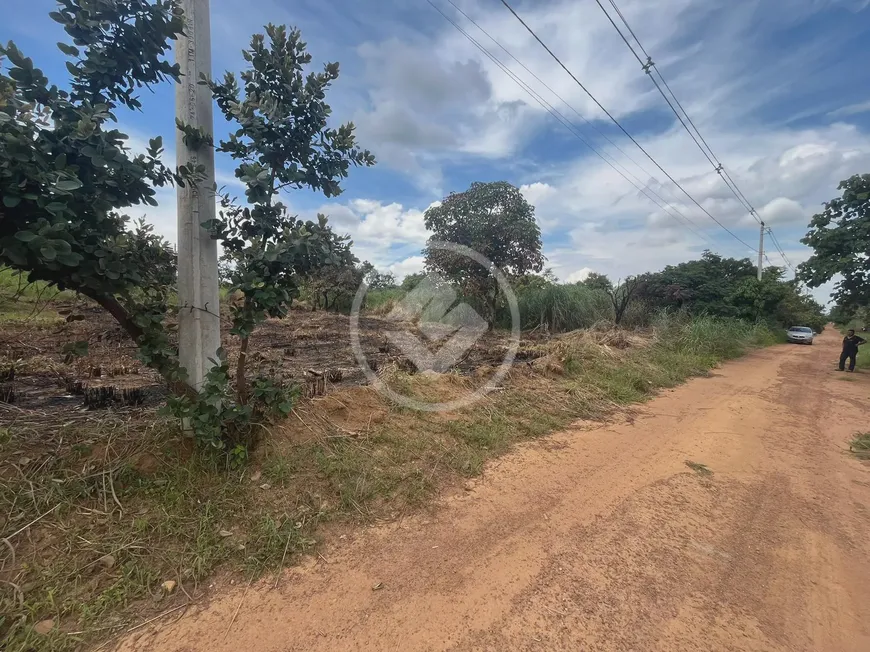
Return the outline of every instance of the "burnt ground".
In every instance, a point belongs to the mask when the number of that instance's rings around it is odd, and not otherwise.
[[[256,331],[249,348],[249,377],[262,373],[304,384],[313,374],[328,381],[320,386],[325,396],[299,400],[290,419],[266,426],[244,462],[191,445],[172,420],[158,415],[167,391],[160,377],[137,360],[135,345],[103,310],[79,301],[57,300],[32,312],[30,304],[0,306],[0,476],[0,644],[0,648],[23,652],[35,649],[80,650],[187,601],[204,601],[219,578],[251,578],[295,564],[330,532],[421,508],[438,490],[481,472],[485,459],[506,449],[506,441],[564,423],[575,411],[561,412],[552,424],[531,418],[524,399],[498,394],[524,415],[493,440],[479,432],[477,416],[489,422],[492,412],[465,415],[459,420],[426,418],[392,407],[370,386],[352,351],[348,316],[295,308],[285,319],[267,321]],[[418,373],[390,340],[390,328],[439,345],[438,337],[428,340],[412,325],[368,315],[360,319],[360,343],[369,364],[386,378],[406,379],[421,392],[435,392],[441,401],[475,384],[502,360],[507,343],[504,334],[486,332],[441,379]],[[238,353],[238,339],[227,335],[224,344],[232,370]],[[86,355],[69,355],[75,343],[88,342]],[[85,403],[101,392],[114,394],[97,406]]]
[[[138,628],[146,621],[207,601],[221,586],[268,575],[280,581],[283,569],[317,556],[322,544],[351,535],[358,527],[431,508],[432,499],[482,473],[487,460],[507,452],[513,444],[551,432],[577,419],[609,415],[615,404],[610,395],[641,396],[656,388],[635,376],[650,371],[643,352],[652,339],[619,331],[592,331],[548,337],[543,333],[526,334],[503,391],[490,393],[478,406],[450,413],[420,413],[391,405],[372,387],[353,356],[347,315],[294,309],[285,319],[268,321],[255,332],[250,348],[249,374],[265,373],[305,383],[310,370],[326,378],[325,397],[300,400],[288,420],[265,425],[254,450],[241,458],[191,446],[173,421],[156,414],[166,390],[158,376],[137,362],[135,346],[109,316],[88,304],[56,301],[41,313],[30,314],[28,305],[0,313],[0,372],[16,371],[13,381],[0,379],[0,386],[15,389],[15,401],[0,403],[0,614],[0,648],[22,652],[37,649],[71,652]],[[391,340],[391,329],[427,340],[413,325],[369,315],[361,319],[359,339],[367,360],[386,381],[424,401],[449,401],[474,389],[502,362],[508,341],[503,333],[484,333],[447,374],[416,374]],[[112,388],[136,401],[108,401],[106,407],[88,409],[80,392]],[[564,377],[563,360],[581,357],[592,375]],[[232,370],[238,348],[237,338],[227,337],[224,343]],[[70,344],[88,341],[87,355],[69,357]],[[433,351],[454,333],[449,330],[429,348]],[[631,374],[617,368],[628,363]]]
[[[0,409],[0,425],[21,417],[21,410],[43,415],[51,421],[73,417],[85,407],[82,395],[83,388],[110,388],[118,394],[117,399],[96,404],[99,408],[152,407],[160,404],[167,390],[159,375],[138,362],[135,346],[120,326],[101,308],[79,302],[64,302],[53,306],[55,313],[41,314],[32,319],[4,322],[0,342],[0,375],[14,368],[14,380],[3,382],[3,387],[14,391],[14,400]],[[351,348],[350,317],[337,313],[294,308],[284,319],[269,319],[255,331],[249,346],[248,375],[264,374],[304,384],[312,371],[329,379],[330,391],[369,383]],[[393,330],[404,331],[435,347],[440,341],[429,341],[412,323],[400,323],[373,316],[362,316],[359,321],[360,345],[373,372],[392,364],[405,371],[415,371],[415,367],[401,353],[388,335]],[[490,332],[483,335],[451,369],[463,374],[500,364],[508,348],[507,335],[499,332]],[[239,346],[238,339],[225,333],[222,343],[233,371]],[[68,355],[65,350],[78,342],[88,342],[87,354],[81,357]],[[224,330],[228,332],[228,317],[224,316]],[[520,350],[519,358],[529,355]]]

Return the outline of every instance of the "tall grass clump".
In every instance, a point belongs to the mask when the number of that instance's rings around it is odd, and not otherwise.
[[[406,295],[406,291],[397,287],[396,288],[374,289],[367,291],[365,298],[365,308],[369,310],[376,310],[387,304],[394,304],[400,301]]]
[[[689,355],[708,356],[723,360],[733,359],[744,354],[748,348],[767,346],[783,340],[778,333],[762,322],[749,322],[737,319],[712,317],[703,315],[690,318],[685,315],[669,313],[662,313],[657,318],[654,324],[663,346]]]
[[[870,459],[870,433],[860,433],[855,435],[850,444],[849,448],[853,455],[861,459],[867,460]]]
[[[553,284],[543,287],[526,288],[516,292],[522,330],[528,330],[540,327],[546,327],[552,332],[565,332],[590,327],[599,321],[612,321],[614,317],[612,307],[608,298],[603,292],[574,284]],[[511,318],[509,309],[505,306],[499,311],[497,323],[504,327],[509,327]]]

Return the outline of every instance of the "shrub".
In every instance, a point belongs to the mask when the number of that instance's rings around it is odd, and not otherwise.
[[[543,287],[531,287],[519,290],[517,294],[517,299],[522,329],[527,330],[545,326],[552,332],[564,332],[589,327],[600,321],[613,321],[613,310],[608,297],[602,292],[577,284],[550,284]],[[508,306],[503,306],[499,309],[497,324],[509,329],[511,317]]]

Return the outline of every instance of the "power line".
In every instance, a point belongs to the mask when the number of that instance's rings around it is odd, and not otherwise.
[[[646,58],[645,62],[638,54],[626,36],[603,5],[601,0],[594,0],[640,64],[643,71],[647,74],[674,114],[695,143],[738,200],[749,212],[756,221],[761,223],[754,208],[733,180],[700,132],[672,90],[648,53],[614,0],[608,0]],[[655,74],[659,78],[671,97],[666,94],[657,80]],[[674,104],[680,108],[679,112]]]
[[[628,29],[631,35],[637,42],[647,60],[645,63],[635,50],[628,39],[604,7],[600,0],[595,0],[602,11],[640,64],[642,68],[650,77],[680,121],[714,168],[718,166],[711,157],[704,148],[693,133],[688,128],[680,115],[676,110],[670,100],[663,92],[650,72],[654,68],[654,64],[651,58],[645,50],[613,0],[609,0]]]
[[[514,55],[485,29],[452,0],[446,0],[450,5],[485,35],[508,56],[520,66],[575,114],[637,167],[641,172],[650,177],[662,188],[666,187],[617,144],[560,95],[525,64]],[[644,183],[624,167],[622,168],[637,181],[646,187],[684,219],[694,225],[698,226],[694,221],[674,207],[671,203],[664,199],[648,185]],[[616,163],[615,156],[613,159]]]
[[[794,267],[786,255],[784,249],[779,242],[774,233],[772,229],[768,228],[768,232],[772,240],[780,255],[783,259],[786,264],[792,271],[796,271]]]
[[[586,140],[576,127],[557,109],[550,104],[512,71],[500,60],[491,53],[445,13],[431,0],[426,0],[429,4],[497,66],[567,129],[621,176],[677,222],[686,227],[702,240],[708,243],[712,244],[704,235],[693,228],[694,222],[674,208],[651,188],[638,179],[614,159],[612,163],[590,143]],[[687,222],[683,222],[668,209],[669,207]],[[647,191],[651,193],[661,201],[664,205],[652,197]],[[638,183],[633,182],[626,174],[632,176]],[[617,168],[614,163],[623,169],[625,174]]]
[[[503,4],[534,38],[605,114],[646,156],[652,163],[704,213],[727,233],[750,250],[757,253],[758,251],[734,233],[718,220],[706,209],[649,154],[638,142],[595,97],[522,18],[517,13],[506,0],[500,0]]]
[[[611,6],[646,59],[642,59],[600,0],[594,0],[640,64],[681,124],[736,198],[758,223],[765,226],[751,203],[725,168],[689,115],[646,50],[617,4],[615,0],[608,0]],[[766,228],[787,267],[794,269],[770,227]],[[662,85],[668,92],[663,91]],[[656,77],[661,81],[661,86]]]

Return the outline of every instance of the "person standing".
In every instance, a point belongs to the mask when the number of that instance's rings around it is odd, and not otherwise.
[[[856,335],[854,329],[849,329],[843,340],[843,347],[839,362],[839,370],[844,372],[846,360],[849,360],[849,371],[853,372],[855,368],[856,358],[858,351],[858,347],[866,342],[866,340]]]

